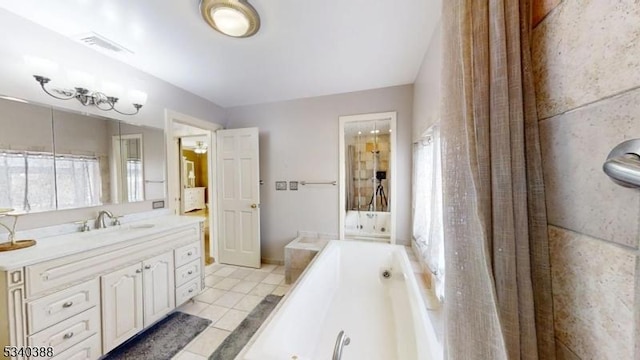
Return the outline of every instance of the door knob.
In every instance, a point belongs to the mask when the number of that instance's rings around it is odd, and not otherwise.
[[[259,206],[257,204],[251,204],[251,208],[255,209]]]

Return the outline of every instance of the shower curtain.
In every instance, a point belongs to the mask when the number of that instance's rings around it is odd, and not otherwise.
[[[538,127],[530,54],[530,3],[526,0],[443,0],[443,23],[444,45],[442,130],[446,285],[445,293],[446,351],[448,359],[555,359],[555,347],[544,188],[542,176]]]

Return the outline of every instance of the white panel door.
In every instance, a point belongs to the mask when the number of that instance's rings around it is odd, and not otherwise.
[[[122,343],[143,329],[143,314],[142,271],[141,262],[102,276],[102,296],[103,341],[103,350],[106,353]]]
[[[219,241],[218,246],[220,263],[259,268],[261,263],[260,250],[259,163],[258,128],[247,128],[245,129],[217,130],[219,222]]]
[[[158,320],[175,308],[175,292],[174,265],[173,252],[171,251],[147,260],[143,261],[143,283],[144,305],[144,326],[146,327]]]

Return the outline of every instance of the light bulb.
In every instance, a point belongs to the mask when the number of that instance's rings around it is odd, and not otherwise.
[[[219,30],[225,34],[238,37],[246,34],[249,29],[250,25],[249,21],[243,13],[233,8],[220,7],[218,8],[214,8],[211,13],[211,17]]]

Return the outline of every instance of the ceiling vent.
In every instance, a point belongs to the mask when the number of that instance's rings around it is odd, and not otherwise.
[[[84,44],[96,50],[110,52],[108,53],[129,54],[133,54],[132,51],[105,37],[94,32],[90,32],[74,37],[79,41]]]

